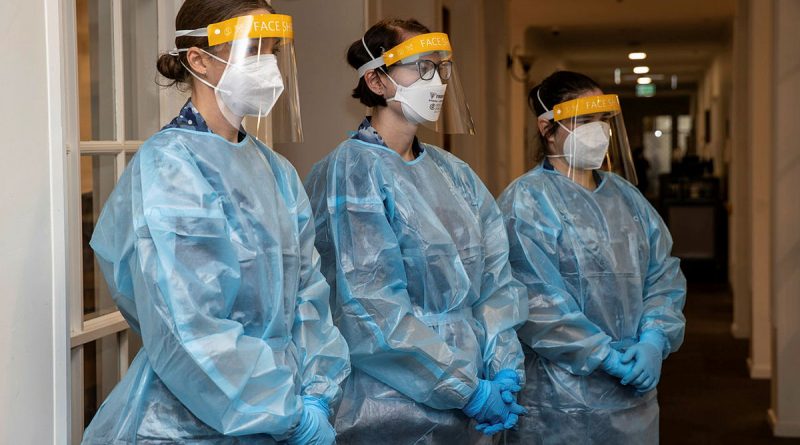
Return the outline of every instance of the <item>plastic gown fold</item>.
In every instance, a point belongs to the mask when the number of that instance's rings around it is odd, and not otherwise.
[[[304,396],[314,396],[331,403],[340,395],[339,385],[349,372],[347,345],[330,319],[328,286],[319,270],[319,258],[315,249],[313,220],[307,196],[291,164],[250,136],[235,145],[213,134],[172,128],[150,137],[133,159],[109,199],[99,219],[91,243],[115,299],[127,320],[142,336],[144,346],[126,374],[101,407],[85,434],[84,444],[127,443],[268,443],[285,438],[301,418]]]
[[[682,311],[685,300],[686,283],[677,258],[671,256],[672,240],[662,220],[636,188],[615,174],[600,172],[601,182],[596,190],[590,192],[554,170],[538,166],[512,184],[500,197],[499,203],[505,217],[510,243],[510,259],[515,277],[528,288],[530,319],[517,333],[526,348],[527,383],[520,395],[520,401],[530,412],[520,421],[520,430],[509,435],[515,443],[574,443],[621,444],[656,443],[658,439],[658,408],[655,390],[640,396],[633,386],[625,386],[598,368],[612,348],[622,351],[634,344],[645,331],[656,331],[667,339],[665,355],[677,349],[683,341],[685,321]]]
[[[514,330],[527,317],[524,289],[512,277],[507,256],[507,240],[501,215],[491,195],[467,165],[443,150],[424,144],[419,158],[408,163],[388,147],[352,139],[346,141],[315,166],[306,182],[317,222],[317,246],[323,259],[322,269],[335,291],[334,320],[350,346],[354,372],[346,384],[336,423],[340,443],[466,443],[470,435],[469,420],[461,411],[476,387],[478,378],[490,379],[503,368],[517,369],[521,380],[524,356]]]

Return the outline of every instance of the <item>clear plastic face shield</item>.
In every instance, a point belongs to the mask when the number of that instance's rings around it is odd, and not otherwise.
[[[556,105],[550,110],[540,115],[538,119],[556,123],[558,127],[554,134],[556,152],[547,154],[552,163],[567,162],[567,176],[574,179],[576,172],[596,170],[600,169],[618,174],[633,184],[637,184],[637,179],[618,96],[611,94],[579,97]],[[547,108],[539,97],[542,107]]]
[[[264,141],[279,142],[301,142],[303,138],[301,120],[295,54],[293,44],[293,30],[291,16],[278,14],[258,14],[237,17],[196,30],[178,30],[176,36],[208,37],[209,50],[204,50],[217,63],[224,64],[224,70],[217,84],[213,85],[187,68],[197,79],[214,89],[218,107],[222,114],[231,125],[237,128],[243,125],[245,130]]]
[[[417,35],[411,38],[377,56],[371,52],[362,38],[362,44],[373,59],[362,66],[358,70],[359,77],[363,77],[370,70],[380,69],[396,87],[395,97],[387,98],[387,102],[395,101],[400,103],[405,117],[411,122],[424,125],[440,133],[475,135],[474,125],[459,78],[448,36],[443,33],[428,33]]]

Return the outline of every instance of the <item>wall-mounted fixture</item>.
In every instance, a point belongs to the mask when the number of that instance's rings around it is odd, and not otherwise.
[[[513,47],[511,52],[507,57],[507,68],[510,74],[513,79],[523,83],[527,83],[530,70],[535,60],[535,57],[524,53],[519,45]],[[521,75],[517,73],[521,71]]]

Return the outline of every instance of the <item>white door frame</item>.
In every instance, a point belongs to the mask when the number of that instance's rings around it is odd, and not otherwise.
[[[119,380],[128,368],[128,326],[119,310],[84,322],[83,309],[83,287],[82,228],[80,166],[81,154],[112,154],[116,156],[115,167],[117,181],[126,167],[126,155],[135,152],[143,141],[125,140],[125,90],[122,21],[122,0],[112,0],[114,79],[115,141],[80,141],[79,125],[77,29],[75,0],[45,0],[47,12],[48,48],[57,49],[48,53],[49,66],[61,68],[49,72],[60,74],[48,79],[52,110],[60,110],[60,116],[51,111],[49,124],[51,133],[51,162],[53,199],[54,303],[53,307],[55,375],[54,415],[56,444],[79,443],[83,432],[83,374],[84,344],[116,334],[118,344]],[[158,0],[158,51],[167,51],[174,46],[174,16],[182,0]],[[172,89],[160,89],[158,114],[162,123],[175,114],[181,102],[181,95]]]

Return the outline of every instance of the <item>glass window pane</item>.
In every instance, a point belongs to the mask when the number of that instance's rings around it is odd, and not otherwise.
[[[112,3],[106,0],[76,0],[78,61],[79,100],[80,116],[80,140],[115,140],[114,82],[113,61],[113,36]]]
[[[84,395],[84,427],[90,423],[100,406],[119,380],[120,374],[119,346],[118,335],[115,333],[84,345],[84,385],[83,389]]]
[[[678,138],[677,145],[680,150],[680,157],[684,156],[687,152],[689,145],[689,139],[692,133],[692,127],[693,121],[691,115],[679,115],[678,118]]]
[[[83,287],[84,319],[88,320],[115,311],[116,307],[111,297],[92,250],[89,244],[94,228],[103,206],[115,185],[115,166],[116,154],[102,154],[98,155],[81,155],[81,187],[82,221],[83,271]]]
[[[159,130],[159,91],[156,82],[157,75],[156,64],[158,53],[158,17],[157,0],[122,1],[125,96],[125,139],[130,140],[143,140]]]
[[[659,175],[669,173],[671,169],[672,158],[674,151],[672,136],[672,116],[668,115],[660,116],[648,116],[643,118],[643,139],[644,157],[648,160],[649,166],[646,173],[649,193],[654,195],[658,193],[658,187],[657,187]]]

